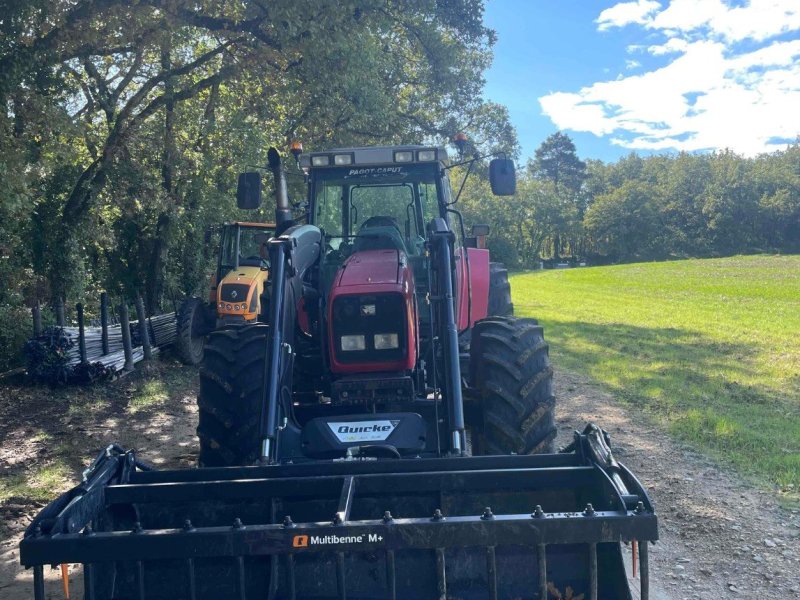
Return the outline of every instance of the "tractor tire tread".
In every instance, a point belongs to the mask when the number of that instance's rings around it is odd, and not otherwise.
[[[479,398],[483,420],[475,429],[477,433],[476,447],[483,453],[524,454],[553,451],[553,442],[556,432],[554,417],[555,401],[552,391],[553,370],[550,366],[548,345],[544,340],[542,329],[535,320],[511,317],[491,317],[477,323],[473,332],[470,362],[471,380]]]
[[[199,466],[208,467],[232,466],[252,464],[257,458],[258,446],[258,424],[268,329],[267,325],[256,324],[212,332],[207,341],[205,354],[200,373],[200,390],[197,401],[199,413],[197,432],[200,442]]]

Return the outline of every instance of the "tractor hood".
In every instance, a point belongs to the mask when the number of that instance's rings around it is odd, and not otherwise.
[[[230,271],[217,285],[217,312],[219,317],[223,318],[227,316],[242,318],[246,320],[253,320],[257,317],[258,303],[258,296],[261,292],[268,275],[267,271],[258,267],[248,266],[240,266],[238,270]]]
[[[413,274],[405,253],[398,249],[371,249],[357,252],[350,256],[340,268],[330,291],[328,305],[329,341],[331,369],[336,374],[350,374],[383,371],[402,371],[412,369],[416,363],[417,348],[416,317]],[[355,346],[345,348],[344,340],[350,340]]]
[[[340,269],[335,281],[334,286],[338,288],[346,288],[356,286],[402,286],[403,282],[409,278],[409,269],[405,253],[396,249],[383,249],[379,250],[370,250],[358,252],[349,257]]]

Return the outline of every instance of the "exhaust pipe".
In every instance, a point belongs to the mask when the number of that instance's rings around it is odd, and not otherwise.
[[[275,194],[276,206],[275,215],[276,226],[280,228],[280,225],[291,220],[291,209],[289,204],[287,187],[285,175],[282,169],[282,161],[279,153],[276,148],[270,147],[268,151],[268,164],[274,176],[275,186]]]

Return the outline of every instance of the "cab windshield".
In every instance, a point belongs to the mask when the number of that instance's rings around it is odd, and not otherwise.
[[[314,195],[315,205],[314,223],[324,231],[327,252],[342,251],[356,243],[366,247],[385,247],[387,243],[413,256],[424,252],[425,225],[439,214],[436,179],[437,171],[434,165],[394,165],[383,167],[358,167],[320,171],[315,174]]]
[[[267,243],[274,235],[274,231],[263,227],[236,225],[228,225],[225,229],[222,242],[221,265],[223,269],[232,269],[236,266],[253,266],[265,268],[269,267]],[[237,248],[238,250],[238,262],[237,259]]]

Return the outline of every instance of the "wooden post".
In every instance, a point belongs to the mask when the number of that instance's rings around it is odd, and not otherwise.
[[[100,297],[101,325],[101,332],[102,354],[106,356],[109,352],[108,327],[108,298],[106,292],[102,292]]]
[[[65,313],[64,300],[61,298],[57,298],[55,305],[55,309],[56,323],[58,327],[65,327]]]
[[[84,312],[82,303],[77,303],[75,307],[76,309],[79,334],[79,351],[81,363],[87,363],[87,358],[84,323]]]
[[[124,300],[118,308],[120,317],[120,322],[125,359],[124,370],[126,371],[130,371],[134,369],[134,365],[130,331],[130,326],[128,308]]]
[[[34,337],[39,337],[42,332],[41,309],[38,299],[32,308],[33,326],[33,333]]]
[[[148,326],[143,300],[141,294],[137,294],[135,304],[137,315],[139,333],[142,345],[144,360],[150,360],[152,356]]]

